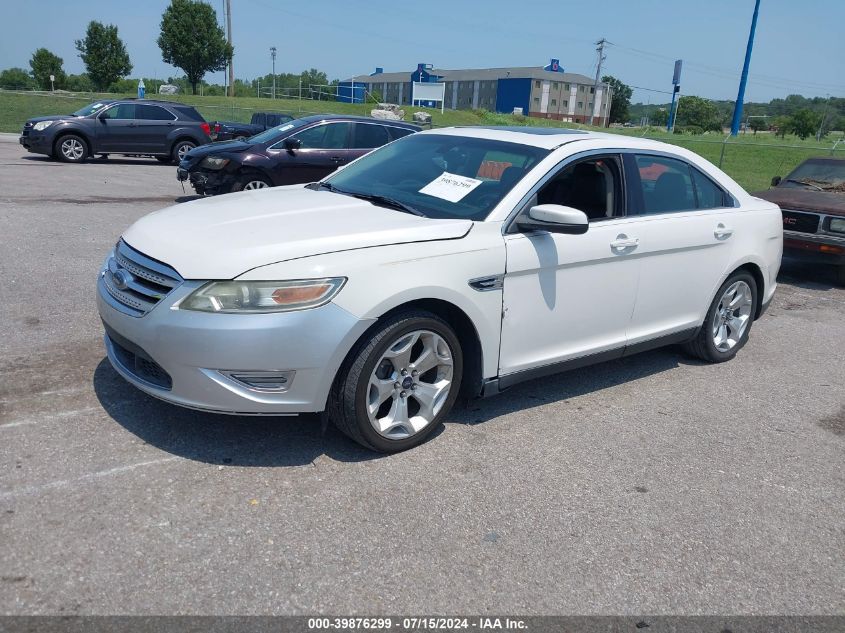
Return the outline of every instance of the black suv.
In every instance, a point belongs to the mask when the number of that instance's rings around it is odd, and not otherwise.
[[[209,125],[194,107],[172,102],[148,100],[124,99],[97,101],[70,115],[60,115],[32,118],[25,123],[19,142],[30,152],[45,154],[66,162],[81,162],[92,156],[115,154],[152,156],[162,162],[178,162],[190,149],[211,142]]]

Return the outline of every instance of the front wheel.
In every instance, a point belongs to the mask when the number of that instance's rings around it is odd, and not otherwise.
[[[329,416],[340,431],[368,449],[389,453],[406,450],[422,443],[434,430],[453,405],[460,389],[463,358],[459,341],[450,325],[432,313],[418,311],[410,311],[392,316],[372,330],[350,355],[341,368],[330,395]]]
[[[248,174],[241,177],[233,186],[232,191],[248,191],[272,187],[270,180],[263,176],[256,174]]]
[[[749,273],[742,271],[730,276],[720,288],[710,306],[701,330],[695,339],[684,346],[685,351],[698,358],[713,363],[724,362],[733,358],[748,340],[756,309],[758,288],[753,276]]]
[[[61,137],[56,144],[56,149],[55,154],[61,161],[71,163],[79,163],[84,161],[88,155],[88,146],[86,142],[82,137],[72,134],[68,134]]]

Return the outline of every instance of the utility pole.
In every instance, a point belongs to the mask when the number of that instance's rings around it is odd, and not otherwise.
[[[275,66],[276,54],[277,48],[274,46],[270,48],[271,53],[272,65],[272,99],[275,99],[276,95],[276,85]]]
[[[823,113],[822,119],[821,119],[816,137],[817,142],[820,142],[822,135],[823,128],[826,118],[828,108],[830,101],[830,94],[828,94],[827,99]]]
[[[601,106],[596,101],[598,97],[598,88],[601,74],[601,70],[603,62],[606,58],[604,54],[604,48],[607,42],[604,38],[603,38],[596,42],[597,47],[598,59],[597,68],[594,82],[593,93],[594,101],[590,116],[590,126],[594,125],[594,114],[597,106]]]
[[[226,0],[226,13],[227,33],[227,37],[230,48],[232,45],[232,37],[231,14],[231,0]],[[235,97],[233,61],[231,57],[228,62],[228,71],[230,96]]]
[[[745,58],[741,77],[737,99],[735,105],[731,129],[731,136],[736,136],[740,126],[742,115],[744,96],[747,80],[758,16],[760,4],[760,0],[756,0],[752,20],[747,46]]]

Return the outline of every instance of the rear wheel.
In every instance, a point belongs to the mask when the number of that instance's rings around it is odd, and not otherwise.
[[[709,309],[701,330],[695,339],[684,346],[685,351],[703,360],[714,363],[722,362],[732,359],[747,342],[753,322],[757,303],[757,285],[751,273],[741,271],[730,276],[720,288]]]
[[[68,134],[63,136],[57,141],[55,153],[59,160],[70,163],[79,163],[84,161],[87,157],[89,153],[87,142],[82,137],[72,134]]]
[[[382,452],[396,452],[408,449],[425,441],[452,407],[460,389],[462,374],[462,352],[458,339],[449,325],[434,314],[420,311],[409,311],[391,317],[368,334],[342,366],[332,390],[329,403],[329,417],[342,432],[365,447]]]
[[[178,164],[188,152],[196,147],[196,143],[186,140],[176,142],[172,148],[171,157],[172,161]]]
[[[838,285],[845,287],[845,265],[841,265],[836,268],[835,274],[836,276],[835,278]]]

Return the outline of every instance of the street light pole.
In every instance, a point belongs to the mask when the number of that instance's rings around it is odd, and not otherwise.
[[[276,95],[276,87],[275,66],[276,54],[277,48],[274,46],[270,48],[271,53],[272,65],[272,98],[275,99]]]
[[[741,76],[738,94],[735,105],[731,128],[731,136],[736,136],[739,130],[742,117],[743,104],[754,39],[760,5],[760,0],[756,0],[752,20],[743,68]]]

